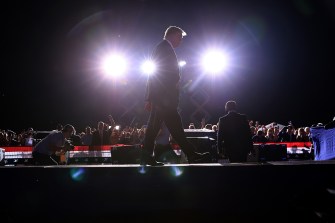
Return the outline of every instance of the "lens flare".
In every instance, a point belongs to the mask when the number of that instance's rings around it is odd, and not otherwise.
[[[184,170],[182,167],[174,166],[172,166],[170,170],[171,175],[177,177],[181,176],[183,174]]]
[[[202,64],[205,71],[211,74],[217,74],[222,72],[228,67],[229,61],[228,55],[225,52],[216,50],[213,50],[206,53],[203,58]]]
[[[142,72],[148,75],[152,75],[155,71],[156,70],[156,66],[154,62],[150,60],[146,60],[148,61],[143,62],[142,67],[141,65]]]
[[[139,169],[138,167],[138,172],[141,174],[146,174],[148,170],[149,169],[145,166],[144,165],[140,165]]]
[[[76,181],[81,181],[83,179],[85,171],[83,168],[74,168],[76,169],[71,169],[70,172],[71,178]]]

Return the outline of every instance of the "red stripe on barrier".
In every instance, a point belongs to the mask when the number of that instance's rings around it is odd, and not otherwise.
[[[91,146],[75,146],[73,151],[106,151],[111,150],[115,147],[125,147],[132,146],[134,145],[116,144],[115,145],[111,145]],[[5,149],[5,152],[32,152],[33,148],[32,146],[15,146],[17,147],[9,146],[2,146],[1,148]],[[294,147],[311,147],[312,143],[310,142],[282,142],[274,143],[276,142],[272,143],[264,143],[267,144],[286,144],[287,148]],[[172,148],[175,150],[179,150],[180,148],[178,144],[172,144]],[[254,145],[260,145],[259,143],[255,143]]]
[[[102,145],[100,146],[75,146],[73,150],[74,151],[106,151],[111,150],[111,145]]]
[[[115,147],[131,146],[133,145],[116,144],[114,145],[110,145],[92,146],[75,146],[73,150],[74,151],[108,151]],[[33,150],[33,146],[14,146],[16,147],[10,146],[0,146],[0,148],[5,149],[5,152],[32,152]]]
[[[5,149],[5,152],[32,152],[33,148],[32,146],[15,146],[17,147],[8,146],[10,147],[6,146],[4,147],[0,147],[0,148]]]
[[[75,146],[73,151],[107,151],[111,150],[115,147],[125,147],[134,146],[132,145],[119,144],[115,144],[113,145],[109,145],[93,146]]]
[[[311,145],[311,142],[281,142],[275,143],[275,142],[273,143],[264,143],[267,144],[286,144],[287,146],[287,148],[292,147],[311,147],[312,143]],[[257,144],[253,144],[255,145],[259,145],[259,143],[255,143]]]

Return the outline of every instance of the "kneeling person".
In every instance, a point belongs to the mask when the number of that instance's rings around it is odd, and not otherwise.
[[[73,134],[75,131],[74,127],[72,125],[66,124],[61,131],[53,131],[47,136],[38,143],[37,143],[33,149],[33,158],[35,162],[35,165],[58,165],[58,162],[54,159],[52,158],[56,153],[61,152],[65,152],[69,150],[73,149],[73,146],[69,143],[67,141]]]

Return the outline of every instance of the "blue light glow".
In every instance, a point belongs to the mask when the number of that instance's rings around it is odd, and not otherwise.
[[[138,167],[138,172],[141,174],[146,174],[147,173],[147,169],[146,166],[142,165],[140,165],[139,169]]]
[[[173,176],[178,177],[182,175],[184,171],[182,167],[175,166],[171,166],[170,172]]]
[[[71,174],[71,178],[76,181],[81,181],[83,179],[84,175],[85,172],[83,168],[74,168],[76,169],[71,169],[70,174]]]

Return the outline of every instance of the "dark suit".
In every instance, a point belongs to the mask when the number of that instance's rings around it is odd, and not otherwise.
[[[153,52],[152,57],[157,66],[155,74],[151,75],[148,80],[145,99],[152,103],[152,107],[144,140],[144,150],[150,155],[153,153],[154,143],[156,137],[160,129],[162,122],[164,122],[173,138],[179,145],[186,155],[192,155],[194,148],[187,140],[184,131],[181,118],[177,110],[179,101],[179,92],[178,85],[180,77],[178,62],[174,49],[167,40],[162,40],[156,47]]]
[[[218,148],[219,153],[223,153],[231,162],[246,162],[247,158],[247,154],[253,150],[253,146],[252,137],[249,125],[247,119],[245,115],[234,112],[229,112],[226,116],[220,117],[219,122],[217,138]]]
[[[148,80],[146,92],[146,100],[151,102],[157,105],[174,109],[178,107],[179,99],[179,89],[176,87],[180,79],[178,61],[174,50],[167,40],[162,40],[156,47],[153,52],[152,59],[156,64],[157,70],[153,76],[152,74]]]

